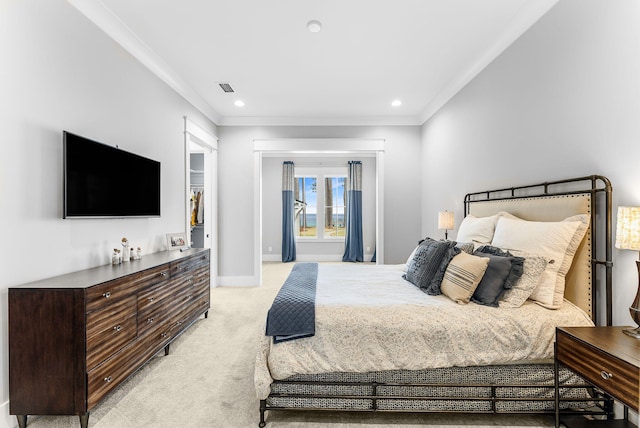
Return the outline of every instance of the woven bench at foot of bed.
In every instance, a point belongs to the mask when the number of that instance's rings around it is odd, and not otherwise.
[[[418,371],[388,371],[365,373],[334,373],[314,375],[298,375],[272,383],[270,396],[261,403],[261,426],[264,426],[264,412],[268,410],[325,410],[358,411],[425,412],[494,413],[553,413],[555,409],[554,368],[552,364],[529,364],[480,367],[457,367]],[[593,399],[593,392],[583,379],[561,367],[560,372],[560,407],[564,413],[583,413],[606,414],[611,404],[605,404],[603,399]]]

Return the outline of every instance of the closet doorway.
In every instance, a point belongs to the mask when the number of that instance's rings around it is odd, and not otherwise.
[[[190,155],[190,196],[189,194],[190,205],[189,222],[191,247],[196,248],[211,248],[211,237],[209,216],[211,215],[209,200],[210,195],[206,185],[205,176],[205,157],[206,153],[201,150],[200,146],[195,145],[191,148]]]
[[[217,211],[216,207],[217,193],[217,138],[185,117],[185,146],[186,186],[186,218],[185,231],[191,247],[211,249],[211,286],[215,287],[217,280]]]

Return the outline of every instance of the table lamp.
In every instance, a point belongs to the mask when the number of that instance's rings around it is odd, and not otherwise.
[[[640,256],[640,207],[635,207],[619,206],[617,213],[616,238],[615,247],[621,249],[627,249],[639,251]],[[639,327],[624,329],[623,332],[628,335],[640,339],[640,257],[636,263],[638,271],[639,284],[637,293],[633,302],[629,309],[632,318]]]
[[[448,239],[448,230],[452,230],[454,227],[454,213],[447,211],[440,211],[438,214],[438,230],[445,230],[445,240]]]

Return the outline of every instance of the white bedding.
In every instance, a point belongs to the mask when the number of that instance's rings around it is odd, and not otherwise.
[[[257,356],[254,381],[259,399],[265,399],[270,391],[269,387],[273,379],[284,379],[293,375],[335,372],[366,372],[388,370],[416,370],[452,366],[480,366],[552,358],[555,326],[589,326],[594,324],[586,313],[567,300],[558,310],[549,310],[529,301],[519,308],[496,308],[475,304],[459,305],[444,296],[429,296],[402,278],[402,265],[319,264],[316,300],[316,336],[273,345],[271,337],[264,336]]]

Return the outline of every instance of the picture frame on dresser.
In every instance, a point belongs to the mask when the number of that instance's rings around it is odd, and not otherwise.
[[[176,250],[181,249],[188,248],[187,240],[185,233],[170,233],[166,234],[167,246],[167,250]]]

